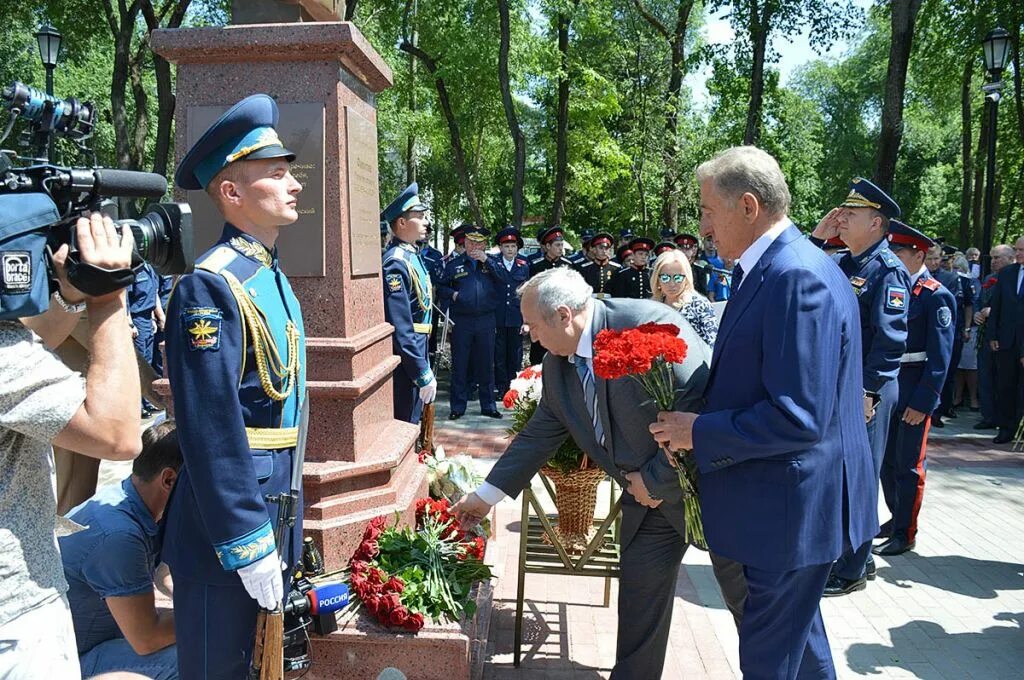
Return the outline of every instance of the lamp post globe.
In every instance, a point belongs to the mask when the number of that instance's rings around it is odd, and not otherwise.
[[[1000,26],[988,32],[982,43],[986,70],[990,73],[993,80],[999,80],[1001,74],[1009,60],[1011,41],[1009,33]]]
[[[62,40],[61,35],[51,24],[47,23],[42,25],[35,34],[38,44],[41,60],[46,72],[46,93],[53,96],[53,71],[58,61]]]

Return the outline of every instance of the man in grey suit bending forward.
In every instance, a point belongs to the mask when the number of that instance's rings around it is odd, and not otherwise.
[[[657,409],[637,381],[629,378],[607,381],[593,375],[593,340],[600,330],[633,328],[647,322],[675,324],[689,348],[684,362],[674,366],[678,410],[699,410],[709,370],[710,350],[678,312],[663,304],[644,300],[593,300],[591,288],[577,272],[568,268],[555,268],[537,275],[520,287],[521,310],[533,340],[544,346],[542,398],[533,417],[507,448],[479,489],[454,507],[464,526],[477,522],[506,495],[517,496],[566,438],[571,435],[582,450],[627,491],[623,496],[622,545],[616,662],[611,678],[621,680],[661,677],[679,565],[686,549],[682,499],[675,472],[650,436],[647,427],[657,419]]]

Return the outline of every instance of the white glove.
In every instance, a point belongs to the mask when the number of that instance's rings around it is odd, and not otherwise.
[[[435,400],[437,389],[437,382],[435,377],[426,385],[419,389],[419,394],[420,398],[424,404],[430,404]]]
[[[282,563],[275,551],[257,561],[238,569],[237,571],[248,594],[264,609],[273,610],[281,605],[284,594],[283,590]]]

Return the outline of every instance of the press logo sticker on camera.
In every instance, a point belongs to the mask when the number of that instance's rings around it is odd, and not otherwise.
[[[30,292],[32,285],[32,270],[31,253],[27,251],[11,251],[2,253],[3,281],[4,291],[10,293],[17,293]]]
[[[194,307],[185,309],[182,315],[184,328],[188,342],[189,350],[194,351],[215,351],[220,349],[221,329],[223,314],[220,309],[212,307]]]

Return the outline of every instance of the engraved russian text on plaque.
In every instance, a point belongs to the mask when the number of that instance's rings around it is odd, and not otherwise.
[[[375,125],[350,108],[345,106],[346,124],[346,146],[348,165],[349,222],[351,256],[350,262],[352,276],[379,273],[381,267],[380,222],[380,207],[378,181],[377,138]]]

